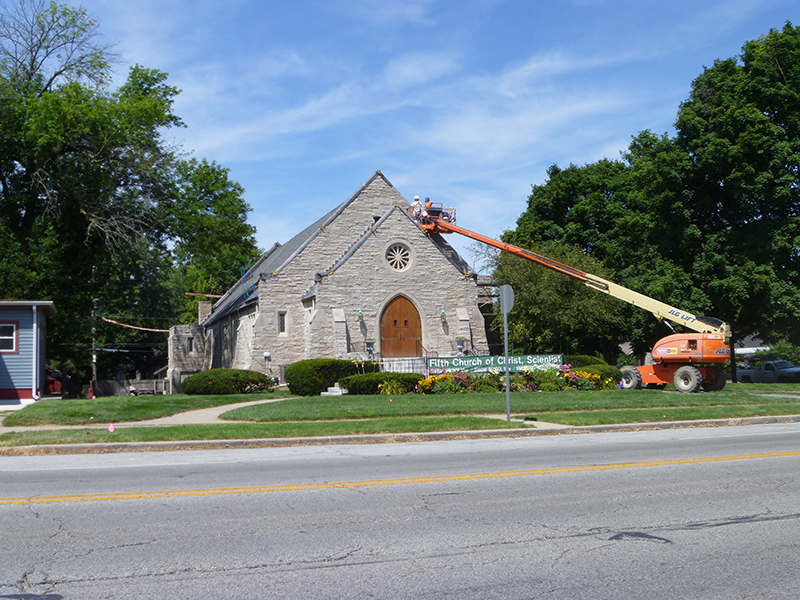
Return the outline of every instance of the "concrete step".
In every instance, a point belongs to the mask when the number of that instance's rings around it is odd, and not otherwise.
[[[326,392],[324,391],[320,394],[323,396],[340,396],[348,393],[348,390],[341,388],[337,382],[333,387],[329,387]]]

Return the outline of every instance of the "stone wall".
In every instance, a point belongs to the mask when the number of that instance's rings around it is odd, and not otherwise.
[[[461,274],[443,252],[398,208],[339,269],[314,283],[310,275],[331,267],[350,247],[359,234],[359,223],[353,225],[357,232],[346,233],[341,221],[345,214],[321,235],[279,275],[259,281],[259,320],[264,326],[255,328],[252,347],[254,361],[265,352],[269,353],[271,362],[283,365],[306,358],[325,356],[342,358],[353,352],[363,351],[365,340],[376,339],[375,351],[380,352],[380,316],[389,302],[400,294],[413,302],[420,314],[422,325],[422,345],[429,354],[455,355],[458,336],[466,338],[466,349],[488,354],[484,323],[478,304],[479,289],[474,278]],[[410,263],[402,272],[392,269],[385,258],[387,249],[395,243],[401,243],[409,249]],[[285,313],[286,332],[278,332],[279,315]],[[313,284],[314,290],[313,300],[300,300]],[[322,263],[315,259],[323,255]]]
[[[181,381],[190,375],[210,368],[210,357],[209,352],[210,348],[207,343],[206,333],[203,327],[199,325],[179,325],[171,328],[168,343],[169,366],[166,377],[172,393],[179,393]]]
[[[317,285],[317,302],[325,308],[322,321],[333,320],[333,308],[343,310],[350,338],[349,352],[362,348],[366,339],[376,339],[376,352],[380,352],[380,318],[386,306],[399,294],[411,300],[419,312],[422,323],[422,345],[428,353],[442,355],[455,354],[455,338],[464,336],[467,340],[467,348],[483,353],[488,351],[482,317],[478,305],[478,288],[474,279],[459,272],[436,245],[400,211],[396,211],[344,265]],[[387,250],[398,243],[409,249],[409,266],[401,271],[394,270],[385,259]],[[359,321],[359,310],[364,321]]]

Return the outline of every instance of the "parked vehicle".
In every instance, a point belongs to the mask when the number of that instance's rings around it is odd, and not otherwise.
[[[759,366],[749,366],[737,368],[737,376],[740,382],[745,383],[779,383],[800,382],[800,368],[785,360],[778,360],[774,361],[767,361]]]

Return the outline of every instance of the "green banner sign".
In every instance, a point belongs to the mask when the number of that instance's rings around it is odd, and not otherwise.
[[[427,358],[428,373],[437,374],[456,371],[473,372],[485,372],[493,370],[506,371],[505,356],[463,356],[461,357],[443,357]],[[563,356],[559,354],[554,355],[516,355],[508,357],[509,372],[516,372],[524,368],[556,368],[563,363]]]

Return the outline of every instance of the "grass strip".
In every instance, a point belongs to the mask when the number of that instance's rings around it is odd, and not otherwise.
[[[438,395],[360,396],[293,398],[281,402],[244,407],[224,413],[222,419],[262,422],[402,416],[489,414],[506,414],[505,393],[490,393]],[[735,387],[714,393],[684,394],[654,390],[631,390],[532,392],[511,394],[511,408],[514,413],[579,411],[630,408],[680,407],[685,406],[735,406],[745,404],[786,404],[787,398],[766,398],[746,387]],[[800,413],[800,392],[796,396]]]
[[[191,396],[182,394],[108,397],[93,399],[71,399],[38,401],[6,416],[2,424],[6,426],[29,426],[53,424],[60,425],[78,425],[102,422],[117,423],[139,421],[169,416],[183,412],[243,402],[255,401],[289,396],[287,391],[275,391],[267,393],[247,394]]]
[[[664,407],[660,408],[557,412],[538,413],[527,417],[539,421],[576,426],[605,425],[610,424],[702,420],[710,419],[745,418],[761,416],[779,416],[800,414],[800,403],[777,404],[755,404],[735,406],[691,407]]]
[[[421,418],[348,420],[308,422],[289,422],[254,424],[242,423],[204,425],[188,425],[161,427],[117,427],[113,433],[104,428],[58,429],[6,433],[0,436],[0,447],[30,445],[179,441],[304,437],[431,432],[448,431],[462,431],[517,428],[521,427],[520,423],[482,417],[425,417]]]
[[[233,420],[274,421],[325,420],[410,416],[504,414],[506,410],[505,394],[501,392],[473,394],[431,395],[312,397],[289,398],[289,392],[280,390],[264,394],[243,394],[220,396],[171,395],[40,401],[9,414],[2,423],[7,426],[68,425],[133,422],[168,416],[182,412],[242,402],[255,403],[261,399],[290,398],[280,402],[248,407],[226,413],[225,418]],[[796,396],[800,403],[800,384],[775,384],[767,385],[729,384],[723,391],[714,393],[684,394],[654,390],[623,390],[511,393],[512,412],[518,413],[576,411],[667,406],[700,406],[787,403],[787,398],[766,398],[763,394]]]

